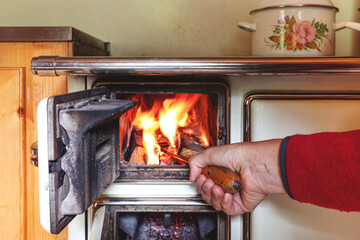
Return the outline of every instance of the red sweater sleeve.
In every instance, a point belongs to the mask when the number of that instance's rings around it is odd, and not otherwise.
[[[360,130],[345,132],[328,132],[309,135],[295,135],[284,139],[282,143],[280,157],[281,173],[285,188],[291,197],[300,202],[304,202],[313,204],[324,207],[336,209],[343,211],[360,211]]]

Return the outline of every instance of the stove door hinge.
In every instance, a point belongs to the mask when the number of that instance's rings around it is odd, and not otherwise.
[[[218,140],[223,141],[227,140],[226,139],[226,132],[224,127],[220,127],[219,129],[218,136]]]
[[[48,165],[49,163],[49,172],[58,172],[61,170],[60,161],[61,157],[65,154],[66,150],[66,147],[61,138],[57,138],[59,139],[56,139],[57,145],[57,156],[59,156],[56,160],[52,161],[49,160]],[[31,155],[30,159],[33,166],[38,167],[38,143],[37,141],[33,143],[32,143],[30,147]]]
[[[62,156],[66,153],[66,147],[61,138],[57,138],[59,139],[56,139],[57,145],[57,156],[60,156],[54,161],[49,161],[49,172],[58,172],[62,171],[61,166],[61,160]]]

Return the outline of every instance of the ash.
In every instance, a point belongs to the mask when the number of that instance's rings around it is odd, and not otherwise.
[[[194,220],[192,216],[179,214],[177,213],[172,214],[170,225],[169,227],[164,227],[164,215],[160,213],[153,213],[145,216],[143,220],[139,225],[138,230],[134,239],[137,240],[158,240],[162,239],[167,240],[175,239],[188,240],[192,240],[199,239],[199,235],[197,225]]]

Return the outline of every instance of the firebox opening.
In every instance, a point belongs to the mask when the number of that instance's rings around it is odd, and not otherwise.
[[[142,166],[151,165],[152,167],[163,166],[180,166],[187,165],[186,160],[188,160],[195,154],[202,151],[207,147],[218,145],[218,137],[219,133],[218,122],[218,100],[216,94],[182,93],[117,93],[115,98],[119,99],[134,100],[138,102],[137,106],[124,114],[120,119],[120,131],[119,135],[121,158],[121,163],[126,165],[135,166]]]
[[[210,240],[217,239],[217,213],[198,213],[176,212],[167,213],[165,212],[142,212],[138,213],[134,212],[118,212],[116,219],[116,232],[117,240],[142,240],[169,239]]]

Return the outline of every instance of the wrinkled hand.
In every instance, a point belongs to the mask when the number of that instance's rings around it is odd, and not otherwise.
[[[279,159],[279,154],[281,139],[276,139],[267,141],[248,143],[240,143],[209,148],[193,157],[190,162],[190,181],[196,182],[197,189],[201,192],[202,196],[207,203],[212,204],[215,209],[224,211],[227,215],[235,215],[253,211],[258,204],[265,198],[267,194],[276,194],[285,193],[280,174]],[[210,179],[201,174],[201,169],[208,165],[212,165],[226,167],[238,173],[242,180],[242,188],[240,192],[234,194],[226,193]]]

